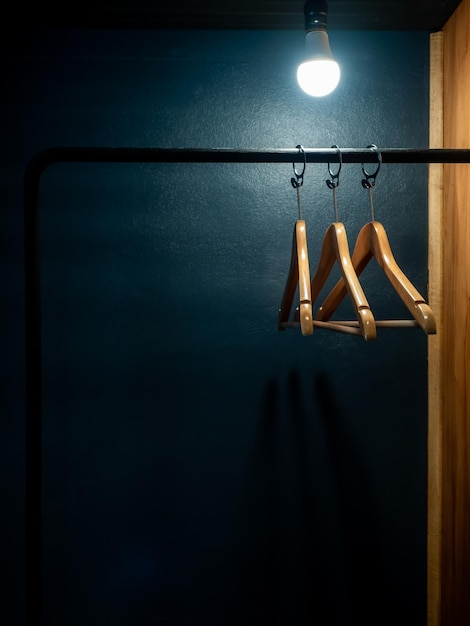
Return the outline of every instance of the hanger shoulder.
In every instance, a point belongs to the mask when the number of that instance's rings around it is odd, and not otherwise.
[[[349,291],[348,290],[344,277],[340,278],[318,310],[315,318],[319,320],[325,321],[329,320]],[[369,261],[372,256],[369,234],[368,223],[361,230],[357,238],[351,261],[356,275],[359,276]]]
[[[310,292],[311,302],[314,303],[326,281],[336,260],[336,252],[334,240],[334,224],[332,224],[328,227],[323,240],[322,247],[316,271],[310,283]],[[297,309],[294,320],[298,323],[300,316],[300,311]]]
[[[334,234],[335,224],[331,224],[328,228],[326,232],[323,240],[321,252],[316,271],[311,281],[311,294],[312,302],[315,302],[331,271],[336,259],[335,239]]]
[[[350,295],[357,309],[364,307],[370,307],[358,279],[358,272],[349,251],[349,246],[345,229],[343,224],[337,222],[334,234],[334,238],[336,250],[337,258],[346,288]],[[356,255],[358,253],[356,248]]]
[[[299,287],[299,297],[300,303],[299,308],[296,314],[297,321],[300,320],[302,335],[313,334],[313,323],[312,306],[310,292],[310,277],[305,220],[297,220],[293,231],[291,257],[290,265],[287,279],[278,315],[278,330],[284,330],[289,319],[297,287]]]
[[[385,229],[381,223],[373,221],[368,223],[363,226],[357,238],[352,258],[352,262],[357,275],[360,275],[373,255],[392,285],[418,324],[426,334],[436,334],[436,322],[432,310],[421,295],[412,284],[400,268],[395,259]],[[347,293],[347,287],[343,279],[340,279],[329,294],[317,312],[316,319],[328,321]]]
[[[330,225],[325,237],[325,242],[328,238],[328,270],[326,274],[318,284],[314,286],[312,280],[312,301],[314,302],[327,277],[335,260],[337,261],[341,271],[342,277],[328,297],[327,301],[322,306],[316,316],[317,320],[327,321],[336,309],[343,298],[348,293],[353,303],[354,311],[363,335],[366,340],[376,339],[376,327],[373,315],[361,286],[352,260],[350,256],[348,242],[345,228],[342,223],[337,222]],[[321,250],[323,255],[325,247]]]
[[[346,231],[343,224],[337,223],[335,230],[335,240],[337,248],[337,258],[345,285],[351,299],[354,305],[355,314],[365,339],[370,340],[376,338],[376,329],[375,320],[359,280],[353,261],[350,256]]]
[[[436,323],[434,315],[430,307],[426,303],[423,297],[400,268],[394,257],[385,229],[381,223],[377,222],[370,222],[370,235],[373,254],[385,274],[397,293],[421,328],[428,334],[436,334]]]
[[[298,274],[299,298],[299,315],[301,327],[301,331],[303,335],[311,335],[313,332],[313,317],[312,310],[311,287],[308,252],[305,220],[297,220],[295,227]]]

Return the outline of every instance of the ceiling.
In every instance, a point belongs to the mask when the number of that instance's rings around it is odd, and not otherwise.
[[[43,0],[32,5],[17,1],[9,6],[16,11],[16,17],[11,18],[18,24],[53,27],[158,28],[171,29],[180,28],[237,29],[303,29],[303,1],[293,0],[174,0],[163,3],[159,0],[78,0],[65,4],[50,0]],[[418,30],[434,31],[441,29],[461,0],[328,0],[328,22],[330,30]]]

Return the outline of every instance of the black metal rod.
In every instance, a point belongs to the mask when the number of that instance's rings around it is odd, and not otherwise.
[[[106,147],[57,147],[41,151],[29,161],[24,176],[24,252],[25,274],[25,348],[26,370],[26,553],[26,626],[41,626],[42,622],[42,459],[42,396],[41,373],[41,300],[39,214],[39,189],[41,176],[46,167],[59,162],[133,163],[299,163],[299,152],[296,148],[259,150],[220,148],[209,149]],[[423,149],[385,148],[381,149],[382,163],[470,163],[470,149]],[[375,163],[378,159],[375,151],[365,148],[341,148],[342,163]],[[316,149],[304,148],[306,161],[310,163],[333,163],[339,161],[337,149]]]
[[[162,163],[292,163],[298,161],[300,152],[296,148],[282,149],[241,149],[221,148],[205,149],[169,148],[94,147],[55,147],[40,152],[30,161],[28,169],[43,169],[49,165],[60,162],[109,162]],[[385,148],[380,150],[383,163],[470,163],[470,149],[425,149]],[[342,163],[373,163],[377,161],[376,151],[365,148],[341,148]],[[312,163],[339,162],[338,149],[328,148],[315,149],[304,148],[306,161]]]

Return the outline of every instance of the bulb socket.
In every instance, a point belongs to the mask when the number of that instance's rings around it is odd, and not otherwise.
[[[305,38],[305,42],[306,60],[310,61],[319,60],[334,60],[330,46],[327,32],[323,30],[307,31]]]
[[[321,30],[327,31],[327,18],[328,8],[326,0],[307,0],[304,5],[305,29],[307,33],[312,31]]]

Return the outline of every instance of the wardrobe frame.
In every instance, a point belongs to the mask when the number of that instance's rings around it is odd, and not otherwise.
[[[470,283],[470,166],[461,164],[448,165],[429,165],[429,302],[436,316],[438,327],[436,336],[428,338],[428,495],[427,598],[428,626],[467,626],[470,622]],[[429,144],[432,148],[461,147],[470,146],[470,0],[463,0],[441,30],[430,35],[430,111]]]
[[[291,163],[298,162],[299,153],[297,149],[250,150],[214,149],[174,149],[113,147],[58,147],[44,150],[32,158],[24,173],[24,253],[25,277],[26,421],[26,626],[41,626],[42,605],[41,601],[42,561],[41,547],[42,531],[41,507],[42,503],[42,422],[41,408],[42,394],[41,371],[41,301],[39,215],[39,200],[41,176],[48,167],[58,163]],[[431,540],[428,544],[429,563],[428,572],[428,626],[442,626],[450,622],[441,621],[442,549],[442,447],[441,443],[443,398],[442,391],[442,362],[448,336],[444,335],[441,311],[442,297],[442,167],[443,163],[470,164],[470,149],[434,149],[381,148],[382,163],[429,163],[430,167],[430,215],[430,273],[429,301],[439,319],[438,335],[428,337],[430,359],[429,474],[428,515]],[[341,150],[342,163],[375,163],[377,158],[375,151],[362,148],[346,148]],[[337,149],[305,149],[305,160],[311,163],[335,163],[339,161]],[[453,621],[451,626],[457,626],[460,622]]]

